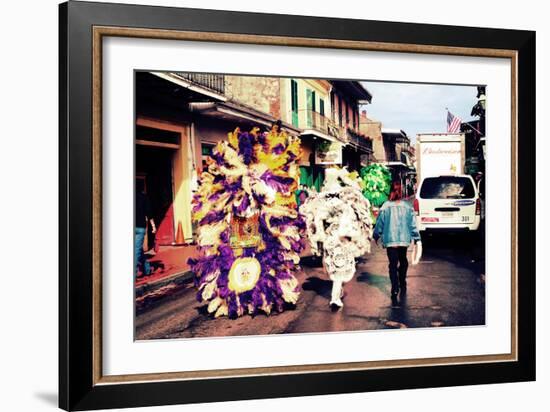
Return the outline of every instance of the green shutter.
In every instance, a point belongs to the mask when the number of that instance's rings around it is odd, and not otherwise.
[[[291,80],[291,99],[292,119],[292,123],[293,125],[298,127],[298,85],[296,81],[295,80]]]
[[[315,187],[318,192],[320,192],[324,182],[324,172],[322,168],[316,167],[315,176],[315,178],[313,182],[313,186]]]
[[[305,166],[301,166],[299,167],[300,171],[300,185],[303,185],[307,187],[312,187],[313,183],[313,177],[311,173],[311,167]]]
[[[306,94],[307,122],[307,127],[312,127],[313,125],[313,117],[312,113],[314,105],[314,93],[311,89],[306,89]]]

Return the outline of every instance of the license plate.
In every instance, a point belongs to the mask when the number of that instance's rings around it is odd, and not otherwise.
[[[442,212],[442,217],[453,217],[455,215],[454,212]]]

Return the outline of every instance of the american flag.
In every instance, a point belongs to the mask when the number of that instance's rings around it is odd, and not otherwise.
[[[462,119],[457,116],[453,115],[450,111],[447,111],[447,132],[450,133],[456,133],[460,131],[460,127],[462,122]]]

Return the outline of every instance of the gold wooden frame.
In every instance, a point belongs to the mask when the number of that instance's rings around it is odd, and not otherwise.
[[[93,198],[93,385],[157,381],[184,380],[284,374],[362,370],[372,369],[502,362],[513,362],[518,360],[518,336],[517,313],[518,309],[517,248],[517,188],[518,184],[517,153],[517,52],[512,50],[456,47],[326,39],[205,32],[164,30],[119,27],[93,26],[93,132],[92,155]],[[511,59],[511,152],[512,205],[511,227],[512,231],[511,256],[511,354],[482,355],[376,361],[273,367],[266,367],[122,375],[102,375],[102,275],[101,271],[102,253],[102,106],[102,41],[105,36],[215,42],[229,43],[343,49],[374,51],[507,58]]]

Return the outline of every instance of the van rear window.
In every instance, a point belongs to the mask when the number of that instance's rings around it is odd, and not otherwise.
[[[471,180],[465,177],[445,176],[426,178],[421,186],[420,197],[424,199],[469,199],[475,197],[475,190],[471,181]]]

